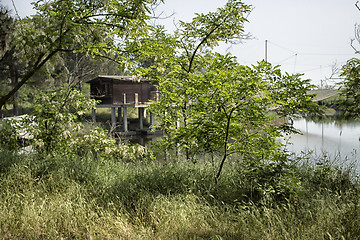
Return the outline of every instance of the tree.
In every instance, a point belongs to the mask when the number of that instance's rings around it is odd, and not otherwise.
[[[51,59],[60,52],[73,52],[75,51],[88,52],[94,55],[105,56],[112,51],[119,51],[123,50],[124,40],[136,26],[146,26],[147,15],[150,5],[157,2],[157,0],[131,0],[127,1],[113,0],[100,1],[100,0],[89,1],[79,0],[57,0],[49,1],[41,0],[33,3],[37,13],[31,17],[29,17],[17,22],[16,27],[19,33],[13,43],[13,45],[22,50],[27,63],[25,73],[20,76],[20,81],[8,92],[0,97],[0,110],[8,100],[38,71]],[[117,59],[120,63],[122,58]]]
[[[207,55],[210,49],[216,46],[221,42],[229,42],[241,39],[245,37],[243,24],[247,21],[244,16],[250,12],[250,6],[246,5],[238,0],[230,0],[223,8],[219,8],[216,12],[212,12],[205,14],[197,14],[191,23],[187,23],[180,21],[179,27],[173,35],[168,35],[163,28],[159,27],[153,28],[151,34],[145,34],[145,32],[141,32],[137,35],[132,36],[130,40],[132,44],[129,47],[138,49],[132,59],[143,62],[147,60],[152,60],[153,64],[148,68],[136,71],[141,75],[152,78],[158,81],[161,93],[168,96],[162,96],[164,106],[171,108],[167,113],[167,118],[172,121],[181,117],[183,125],[188,126],[188,116],[190,113],[189,104],[190,100],[187,94],[188,89],[186,85],[191,83],[192,76],[202,69],[202,61],[201,56]],[[167,94],[176,89],[176,93],[171,94]],[[186,149],[187,153],[187,157],[189,157],[189,149]],[[171,128],[165,127],[165,132]],[[167,93],[166,94],[165,88],[169,88]],[[165,120],[163,123],[167,124]]]
[[[45,67],[33,75],[31,83],[29,84],[33,88],[44,90],[48,90],[57,88],[61,86],[65,86],[76,87],[79,91],[83,92],[83,83],[92,79],[98,75],[104,74],[113,75],[120,74],[123,72],[119,67],[119,63],[104,58],[94,57],[88,54],[81,52],[61,52],[55,56],[52,60],[47,63]],[[117,56],[113,56],[114,60]]]
[[[345,116],[353,118],[360,118],[360,59],[356,58],[351,58],[353,59],[348,60],[346,64],[342,67],[341,72],[341,76],[345,78],[340,84],[340,90],[345,97],[345,100],[341,103],[345,111]]]
[[[245,17],[250,12],[250,7],[237,0],[230,0],[224,7],[206,14],[198,14],[190,23],[180,22],[179,27],[173,35],[169,35],[161,28],[154,28],[151,37],[143,38],[133,38],[133,44],[139,46],[134,59],[153,59],[153,64],[149,67],[136,71],[140,74],[157,80],[161,99],[149,108],[159,116],[160,123],[158,127],[164,132],[165,136],[162,140],[162,146],[168,150],[184,150],[187,160],[200,153],[209,153],[212,157],[220,156],[215,177],[215,182],[219,180],[224,163],[229,156],[236,153],[245,159],[267,159],[277,148],[276,139],[284,129],[292,129],[273,125],[270,109],[276,111],[279,116],[292,116],[310,111],[317,111],[316,104],[312,102],[312,96],[306,95],[306,91],[312,87],[309,80],[302,80],[300,75],[282,74],[278,67],[274,67],[263,61],[257,66],[248,67],[239,65],[233,56],[213,53],[212,48],[222,42],[229,42],[240,41],[248,36],[244,32],[243,24],[247,21]]]
[[[22,64],[18,57],[18,54],[15,47],[11,45],[15,35],[15,21],[9,14],[7,10],[0,8],[0,23],[1,21],[0,34],[1,37],[0,42],[0,67],[1,79],[0,77],[1,89],[0,94],[2,94],[9,90],[9,86],[14,88],[18,82],[18,78],[21,71]],[[12,98],[13,104],[13,114],[18,116],[17,93],[15,93]]]
[[[354,118],[360,118],[360,58],[353,58],[348,60],[346,64],[342,67],[340,76],[345,77],[344,81],[340,82],[339,85],[340,85],[339,89],[344,96],[345,96],[345,100],[340,104],[344,107],[345,114],[347,117]],[[355,28],[355,38],[351,42],[351,46],[354,50],[356,54],[360,53],[355,44],[360,44],[360,25],[356,23]],[[355,5],[360,12],[360,8],[358,5],[358,0]]]
[[[0,59],[2,59],[4,55],[5,52],[7,51],[11,36],[12,31],[13,33],[14,27],[14,23],[13,18],[10,17],[8,11],[1,6],[0,7],[0,24],[1,22],[0,29]]]
[[[224,163],[229,156],[236,154],[247,161],[265,161],[271,158],[272,154],[278,150],[279,145],[275,140],[285,131],[295,131],[287,123],[274,125],[274,117],[269,110],[275,111],[279,117],[286,117],[290,118],[300,114],[305,115],[309,112],[318,112],[318,107],[306,93],[312,86],[309,80],[301,80],[299,75],[282,74],[277,67],[273,67],[268,63],[262,62],[257,66],[250,67],[239,65],[234,57],[215,54],[202,61],[207,61],[207,69],[202,73],[194,74],[182,87],[186,89],[185,96],[182,96],[183,92],[177,90],[177,86],[167,82],[160,85],[161,100],[150,108],[160,116],[161,124],[160,128],[166,132],[165,145],[171,148],[181,147],[186,150],[187,158],[202,153],[209,153],[213,157],[220,156],[218,168],[215,178],[216,183],[220,177]],[[189,99],[186,115],[186,124],[183,115],[179,115],[179,107],[181,109],[182,97]]]

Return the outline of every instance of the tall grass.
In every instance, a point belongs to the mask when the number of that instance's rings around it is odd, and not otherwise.
[[[266,185],[265,181],[254,181],[275,175],[265,167],[260,171],[249,174],[237,163],[228,164],[218,185],[214,185],[213,173],[210,164],[206,162],[199,162],[195,164],[185,162],[169,163],[125,163],[111,159],[95,161],[91,158],[49,158],[37,155],[18,155],[2,152],[0,156],[0,239],[342,239],[360,239],[360,193],[359,186],[348,170],[332,168],[325,164],[321,165],[305,164],[296,166],[291,173],[295,177],[284,180],[280,177],[272,178],[272,186],[279,186],[295,179],[299,180],[299,189],[284,199],[272,198],[262,202],[268,191],[280,191],[275,187],[259,188],[259,184]]]

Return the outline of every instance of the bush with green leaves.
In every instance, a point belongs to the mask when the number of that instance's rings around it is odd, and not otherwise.
[[[2,149],[13,150],[18,149],[19,147],[18,140],[18,136],[15,127],[14,127],[8,122],[3,121],[1,122],[0,123],[0,146]]]
[[[341,92],[345,98],[341,103],[342,108],[344,108],[344,113],[345,117],[350,118],[356,118],[356,119],[360,118],[360,58],[353,58],[349,60],[342,68],[341,76],[345,79],[339,83]]]
[[[33,150],[37,152],[53,155],[75,155],[84,157],[90,155],[96,159],[107,158],[128,161],[135,161],[153,159],[151,151],[147,151],[144,146],[136,145],[129,146],[119,141],[118,141],[105,130],[91,124],[85,127],[82,121],[81,117],[95,107],[96,101],[86,97],[80,92],[74,89],[65,87],[48,93],[44,93],[40,95],[34,104],[34,110],[33,115],[26,115],[22,118],[11,120],[11,123],[2,123],[0,137],[0,144],[10,150],[17,151],[21,147],[20,142],[21,138],[25,133],[29,136],[26,140]]]
[[[53,152],[59,152],[66,151],[69,145],[70,139],[76,136],[81,130],[81,124],[77,121],[80,116],[89,111],[95,106],[96,102],[93,100],[86,97],[80,92],[74,89],[64,87],[39,96],[34,104],[33,121],[37,124],[29,125],[29,129],[34,137],[32,142],[37,151],[50,153]]]
[[[72,153],[81,156],[86,156],[89,154],[95,158],[103,158],[134,162],[144,160],[153,160],[153,157],[151,155],[151,151],[149,151],[144,147],[140,145],[128,145],[121,142],[110,136],[107,131],[98,127],[94,127],[87,131],[83,131],[76,136],[69,139],[68,147],[68,151],[72,151]]]
[[[299,196],[303,191],[303,184],[301,180],[297,175],[295,164],[290,164],[288,154],[280,152],[267,161],[245,161],[241,164],[237,166],[240,178],[246,179],[244,186],[244,195],[247,201],[253,201],[255,204],[267,206],[272,206],[284,204],[290,202],[295,202]]]

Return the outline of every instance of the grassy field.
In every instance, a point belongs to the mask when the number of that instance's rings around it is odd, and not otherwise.
[[[7,239],[360,239],[360,188],[350,169],[334,169],[324,161],[316,165],[306,163],[278,173],[271,168],[264,166],[256,171],[250,171],[234,160],[228,164],[218,185],[214,185],[211,163],[201,162],[194,164],[185,162],[149,163],[127,163],[110,160],[101,160],[95,161],[91,158],[69,158],[45,157],[37,155],[21,156],[3,152],[0,155],[0,239]],[[283,184],[294,186],[291,189]]]

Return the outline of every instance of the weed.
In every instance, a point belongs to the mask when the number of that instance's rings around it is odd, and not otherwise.
[[[126,162],[103,158],[95,161],[92,157],[71,156],[67,158],[62,155],[52,157],[35,154],[19,155],[3,151],[0,155],[0,238],[5,239],[168,239],[354,239],[360,235],[359,184],[352,177],[350,169],[335,168],[326,164],[298,164],[288,168],[265,164],[259,171],[244,173],[247,167],[234,160],[229,162],[218,184],[214,185],[211,163],[199,160],[196,164],[182,161],[176,162]],[[290,174],[302,185],[299,191],[289,192]],[[275,193],[271,193],[269,198],[264,198],[267,189],[273,189]],[[253,186],[258,177],[257,187]],[[276,192],[283,194],[280,199]]]

